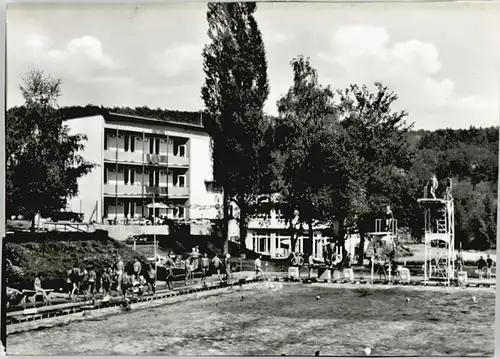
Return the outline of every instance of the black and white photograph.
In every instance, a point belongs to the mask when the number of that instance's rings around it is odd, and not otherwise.
[[[5,235],[2,246],[4,355],[135,355],[190,356],[493,357],[495,348],[496,254],[498,216],[500,11],[488,3],[468,3],[184,2],[124,4],[9,3],[6,12],[5,192]]]

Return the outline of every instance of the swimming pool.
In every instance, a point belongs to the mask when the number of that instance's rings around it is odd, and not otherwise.
[[[371,356],[442,356],[492,356],[494,348],[495,289],[463,289],[453,288],[337,286],[326,284],[307,284],[283,283],[280,290],[277,283],[258,283],[241,287],[237,287],[146,310],[133,310],[122,314],[71,323],[62,326],[10,335],[7,339],[7,352],[11,355],[247,355],[312,355],[319,350],[321,355],[360,356],[366,347],[371,349]],[[477,297],[477,304],[472,301],[472,296]]]

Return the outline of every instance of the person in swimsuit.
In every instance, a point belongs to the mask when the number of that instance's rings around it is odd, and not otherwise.
[[[40,278],[38,277],[36,277],[34,281],[34,284],[35,296],[38,294],[42,294],[43,298],[43,300],[45,303],[49,303],[50,301],[50,300],[46,292],[42,287]]]
[[[79,286],[81,279],[80,280],[81,274],[80,269],[78,265],[76,263],[72,268],[70,277],[72,285],[72,289],[70,294],[69,297],[72,297],[79,292]]]
[[[185,280],[186,284],[189,284],[191,282],[192,274],[192,261],[191,257],[188,256],[185,260]]]
[[[127,294],[128,289],[132,287],[132,278],[127,273],[123,273],[121,276],[121,283],[119,283],[120,289],[125,299]]]
[[[96,286],[97,274],[94,268],[92,267],[89,272],[88,274],[89,278],[88,277],[89,289],[90,295],[94,296],[96,290]]]
[[[312,254],[310,254],[308,260],[308,266],[309,278],[313,277],[312,276],[312,273],[315,266],[314,262],[314,258]]]
[[[493,261],[488,253],[486,261],[487,265],[487,279],[491,279],[492,273]]]
[[[147,268],[147,274],[146,278],[148,290],[154,294],[155,294],[156,288],[156,273],[155,269],[153,265],[149,264]],[[168,284],[168,268],[166,263],[165,267],[167,271],[167,286]]]
[[[204,284],[206,283],[206,279],[209,274],[210,259],[208,257],[207,253],[204,253],[203,257],[201,261],[202,267],[201,265],[202,273],[202,283]]]
[[[264,273],[262,269],[262,256],[259,256],[255,261],[255,267],[256,277],[260,277],[258,276],[260,275],[264,276]]]
[[[484,259],[483,256],[480,256],[480,258],[477,263],[478,267],[478,272],[480,280],[481,279],[483,278],[485,268],[487,267],[487,263]]]
[[[111,276],[109,272],[109,269],[105,269],[101,277],[101,287],[103,290],[104,297],[105,295],[106,297],[109,293],[110,295],[111,285]]]
[[[142,266],[138,258],[136,256],[134,259],[133,268],[134,274],[138,279],[141,274]]]
[[[228,253],[225,258],[224,263],[226,275],[225,277],[225,281],[228,283],[232,276],[231,265],[230,259],[231,257],[229,253]]]
[[[168,290],[172,290],[173,288],[173,283],[175,263],[173,259],[171,258],[167,258],[165,265],[166,271],[166,282]]]
[[[72,286],[73,288],[71,279],[72,269],[68,269],[67,272],[66,283],[65,292],[69,294],[67,295],[70,296],[71,294],[72,288]]]
[[[124,272],[125,266],[123,261],[120,256],[116,264],[117,286],[117,290],[119,291],[121,290],[122,278],[123,274],[124,276]]]
[[[394,216],[392,210],[390,206],[388,206],[386,207],[385,218],[385,229],[386,231],[390,231],[392,229],[391,227],[393,219],[394,221]]]
[[[220,270],[221,262],[220,258],[219,258],[216,254],[212,260],[212,263],[215,271],[220,282],[221,281],[222,281]]]
[[[82,292],[87,293],[89,289],[89,273],[87,269],[84,269],[82,276],[82,280],[81,287]]]
[[[439,184],[439,183],[435,174],[433,174],[431,178],[431,182],[430,193],[434,200],[435,198],[436,200],[436,195],[435,193],[438,188]]]

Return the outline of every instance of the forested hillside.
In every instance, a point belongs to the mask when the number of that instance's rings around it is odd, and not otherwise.
[[[455,200],[456,239],[464,248],[477,249],[495,248],[496,242],[498,170],[499,131],[497,127],[485,128],[471,128],[471,129],[426,131],[412,132],[408,134],[408,139],[415,149],[414,163],[412,169],[413,173],[426,179],[434,172],[441,180],[451,176],[454,180],[453,193]]]

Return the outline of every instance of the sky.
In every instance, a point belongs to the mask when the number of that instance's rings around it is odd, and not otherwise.
[[[398,94],[395,110],[406,110],[415,129],[462,128],[499,125],[499,87],[500,11],[487,4],[389,4],[259,3],[256,16],[266,46],[270,93],[264,109],[268,114],[277,115],[276,101],[289,90],[293,80],[290,62],[296,55],[305,55],[318,71],[320,82],[335,89],[345,88],[350,84],[368,85],[372,89],[374,81],[380,81]],[[26,71],[35,68],[63,81],[60,105],[144,106],[176,110],[197,111],[203,109],[200,91],[204,78],[201,53],[207,40],[206,5],[202,3],[174,3],[150,5],[120,5],[8,4],[7,13],[7,107],[24,103],[19,88]]]

